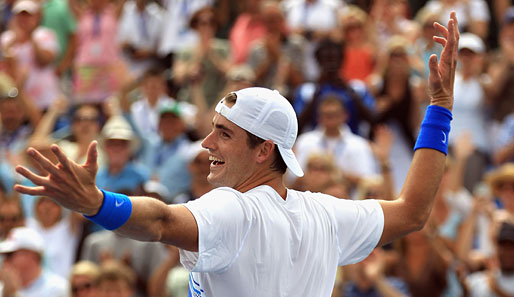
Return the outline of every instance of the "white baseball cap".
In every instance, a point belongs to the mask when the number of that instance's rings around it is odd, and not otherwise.
[[[468,49],[476,53],[481,54],[479,53],[484,53],[486,48],[484,43],[480,37],[474,34],[470,33],[462,33],[460,37],[458,47],[459,51],[463,49]]]
[[[30,250],[42,254],[44,249],[44,241],[40,234],[36,231],[30,228],[26,227],[17,227],[12,229],[9,233],[7,237],[4,241],[0,242],[0,254],[11,253],[20,250]]]
[[[36,1],[28,0],[18,0],[20,1],[16,1],[14,5],[12,10],[14,14],[18,14],[25,11],[26,12],[30,14],[34,14],[40,10],[40,6]]]
[[[278,148],[282,158],[290,171],[297,176],[301,177],[304,173],[295,156],[292,149],[295,142],[298,130],[298,124],[296,114],[293,108],[287,99],[282,96],[278,91],[257,87],[250,87],[234,92],[237,98],[235,104],[231,107],[224,104],[224,98],[217,105],[215,110],[230,121],[247,131],[263,139],[272,141]]]

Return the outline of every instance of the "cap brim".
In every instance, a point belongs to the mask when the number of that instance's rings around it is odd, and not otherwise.
[[[284,161],[288,168],[292,173],[298,177],[303,177],[304,173],[294,154],[294,152],[290,149],[286,149],[282,147],[279,145],[277,145],[279,149],[279,151]]]
[[[10,241],[5,241],[1,243],[0,244],[0,254],[2,254],[11,253],[16,251],[19,249],[17,245],[14,242]]]

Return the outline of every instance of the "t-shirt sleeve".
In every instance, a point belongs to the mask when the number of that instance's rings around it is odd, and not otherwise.
[[[206,194],[200,198],[184,204],[191,212],[195,218],[198,226],[199,251],[194,253],[180,249],[181,262],[188,270],[198,272],[220,272],[228,269],[237,257],[243,244],[250,227],[251,221],[251,216],[249,208],[245,207],[241,198],[238,193],[233,190],[226,188],[218,188]]]
[[[339,245],[339,260],[338,265],[342,266],[359,262],[367,257],[377,245],[381,237],[384,226],[384,216],[383,211],[378,201],[374,200],[369,200],[357,201],[341,199],[332,199],[335,218],[337,225],[337,237]]]

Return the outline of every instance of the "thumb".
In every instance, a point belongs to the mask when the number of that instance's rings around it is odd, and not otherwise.
[[[96,174],[97,168],[98,167],[97,163],[98,153],[97,146],[97,142],[96,140],[91,142],[88,148],[87,154],[87,158],[85,163],[84,166],[89,171]]]

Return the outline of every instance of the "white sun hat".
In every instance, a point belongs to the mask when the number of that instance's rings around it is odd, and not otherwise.
[[[247,131],[263,139],[273,141],[277,146],[284,161],[290,171],[300,178],[304,173],[297,160],[292,149],[295,142],[298,130],[298,125],[296,113],[288,100],[277,91],[258,87],[250,87],[234,92],[237,98],[235,104],[231,107],[224,104],[224,98],[218,103],[215,110],[230,121]]]
[[[44,241],[40,234],[36,231],[27,227],[16,227],[11,230],[8,235],[6,239],[0,243],[0,254],[11,253],[20,250],[28,250],[36,252],[42,255],[44,248]]]

